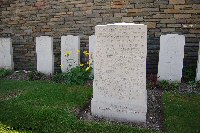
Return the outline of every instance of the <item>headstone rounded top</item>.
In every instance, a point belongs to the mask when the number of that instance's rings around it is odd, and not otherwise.
[[[121,23],[117,23],[104,25],[96,25],[99,26],[122,26],[125,25],[123,26],[134,25],[145,25],[143,24],[127,23],[123,22]]]
[[[184,35],[174,34],[167,34],[165,35],[161,35],[161,37],[171,37],[180,36],[178,37],[183,36],[184,38]]]
[[[50,38],[50,36],[39,36],[38,38],[42,37],[43,38]]]
[[[143,24],[138,24],[132,23],[128,23],[122,22],[124,23],[120,23],[108,24],[106,25],[145,25]]]

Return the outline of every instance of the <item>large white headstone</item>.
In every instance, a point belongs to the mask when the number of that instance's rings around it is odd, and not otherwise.
[[[10,70],[14,69],[13,56],[13,51],[11,38],[0,38],[0,68],[8,69],[12,69]]]
[[[93,98],[91,104],[91,108],[92,114],[97,116],[115,120],[123,121],[146,122],[147,102],[146,79],[146,67],[147,45],[147,25],[128,23],[119,23],[117,24],[99,25],[95,27],[96,45],[95,49],[94,62],[94,71],[93,94]]]
[[[36,46],[37,62],[37,71],[38,71],[47,75],[52,75],[54,72],[54,62],[53,45],[53,38],[48,36],[42,36],[40,37],[36,37]]]
[[[159,55],[158,72],[158,80],[176,81],[179,82],[181,81],[182,75],[183,63],[184,53],[185,37],[184,35],[172,34],[169,34],[165,35],[161,35],[160,40],[160,51]]]
[[[199,46],[198,59],[197,63],[196,76],[196,81],[200,81],[200,43],[199,41]]]
[[[62,36],[61,39],[61,62],[62,66],[61,68],[62,72],[65,72],[77,66],[79,66],[80,62],[80,37],[78,36],[69,35],[67,36]]]
[[[94,55],[96,43],[96,36],[95,35],[91,35],[90,37],[89,35],[89,61],[91,62],[91,66],[94,70]],[[93,73],[93,72],[92,71],[92,73]]]

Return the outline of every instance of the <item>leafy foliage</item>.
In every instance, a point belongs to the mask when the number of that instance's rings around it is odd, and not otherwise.
[[[186,82],[195,81],[196,73],[196,68],[194,67],[185,67],[183,70],[183,81]]]
[[[12,73],[12,71],[10,70],[4,69],[0,69],[0,78],[3,78],[8,75]]]
[[[177,82],[169,82],[164,80],[159,82],[158,83],[158,88],[165,90],[175,90],[179,89],[180,84]]]
[[[42,80],[43,78],[44,76],[45,78],[45,74],[42,73],[37,71],[30,71],[32,72],[28,73],[28,76],[29,80],[33,81],[36,80]]]
[[[152,74],[146,79],[148,79],[147,82],[147,88],[150,89],[156,89],[171,90],[177,90],[179,88],[180,84],[177,82],[170,82],[165,80],[161,81],[158,81],[157,79],[157,75],[152,75]]]
[[[86,71],[85,68],[80,67],[77,67],[73,68],[67,72],[65,73],[58,73],[53,76],[53,81],[54,81],[58,83],[64,83],[68,85],[83,85],[87,79],[88,80],[90,78],[90,74],[92,69],[90,66],[90,69]]]

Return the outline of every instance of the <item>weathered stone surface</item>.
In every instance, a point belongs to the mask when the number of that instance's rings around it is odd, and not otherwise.
[[[54,72],[54,62],[53,45],[53,38],[48,36],[42,36],[40,37],[36,37],[36,46],[37,62],[37,71],[38,71],[47,75],[52,75]]]
[[[158,74],[158,80],[162,80],[175,81],[181,82],[183,65],[184,51],[185,40],[185,36],[176,34],[168,34],[166,35],[161,35],[160,40],[160,50],[159,55]]]
[[[8,69],[12,69],[10,70],[14,69],[13,54],[12,42],[11,38],[0,38],[0,68]]]
[[[90,37],[89,35],[89,61],[92,62],[91,66],[94,70],[94,56],[96,44],[96,36],[95,35],[91,35]],[[92,71],[92,73],[93,73],[93,72]]]
[[[72,68],[77,67],[75,66],[79,66],[80,62],[80,37],[78,36],[69,35],[67,36],[62,36],[61,39],[61,62],[62,66],[61,68],[62,72],[66,72]]]
[[[91,108],[92,114],[98,116],[121,121],[125,121],[146,122],[147,103],[146,84],[146,66],[147,44],[147,25],[128,23],[116,23],[118,24],[99,25],[95,27],[96,45],[94,60],[94,73],[93,94],[93,98],[91,104]]]
[[[200,43],[199,41],[199,46],[198,59],[197,63],[196,76],[196,81],[200,81]]]

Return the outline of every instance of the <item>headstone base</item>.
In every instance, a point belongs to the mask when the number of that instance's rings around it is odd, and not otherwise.
[[[101,118],[125,122],[132,122],[145,123],[146,121],[147,106],[146,100],[147,102],[147,98],[144,98],[144,100],[139,100],[136,102],[126,101],[122,101],[114,99],[113,100],[109,99],[106,99],[102,100],[101,98],[97,99],[93,98],[91,102],[91,111],[93,116],[97,116]],[[147,97],[145,93],[143,97]],[[138,104],[133,104],[136,103]]]

